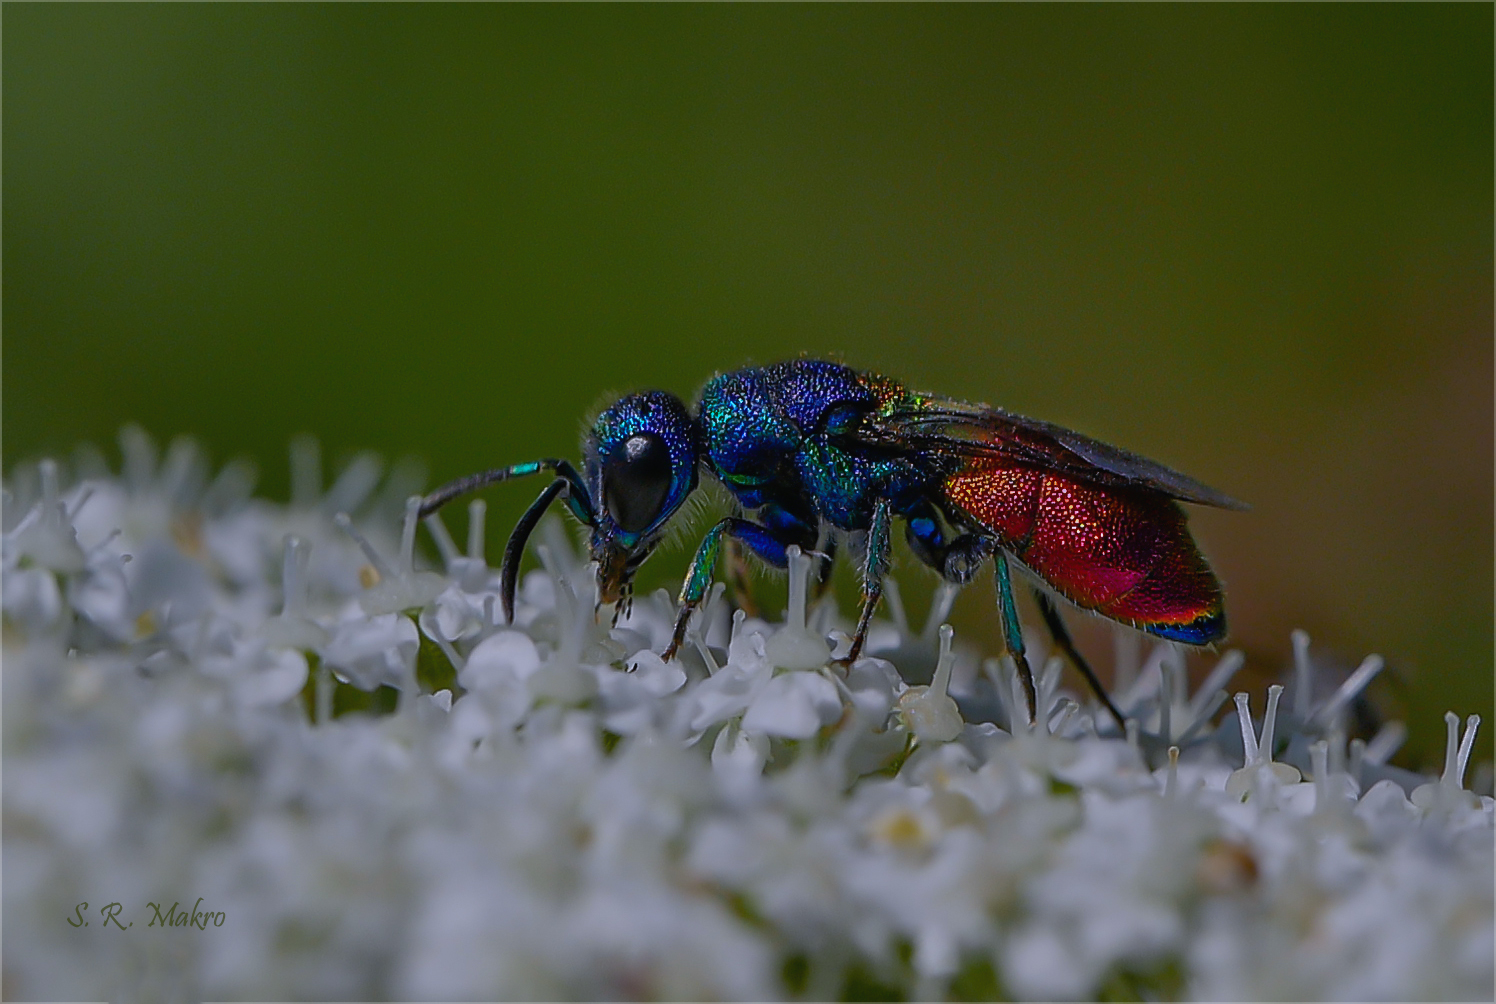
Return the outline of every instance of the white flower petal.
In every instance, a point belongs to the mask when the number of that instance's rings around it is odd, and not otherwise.
[[[82,542],[85,562],[63,577],[19,559],[36,491],[10,488],[0,549],[6,619],[4,757],[6,982],[20,997],[105,999],[132,985],[146,998],[177,996],[185,984],[214,999],[834,998],[853,968],[906,999],[985,990],[1048,998],[1096,998],[1119,975],[1146,994],[1239,999],[1479,998],[1492,987],[1496,802],[1462,789],[1465,748],[1444,781],[1428,784],[1384,763],[1391,738],[1342,758],[1313,702],[1277,719],[1291,765],[1244,758],[1235,721],[1201,733],[1168,765],[1163,737],[1106,738],[1107,723],[1075,715],[1064,735],[998,729],[972,701],[966,724],[943,688],[969,696],[962,663],[944,659],[929,688],[908,688],[891,663],[866,657],[833,682],[824,664],[825,607],[810,630],[714,613],[709,658],[662,662],[676,609],[668,595],[643,596],[611,631],[592,611],[592,577],[554,525],[540,527],[551,570],[526,576],[512,624],[496,630],[494,584],[430,575],[420,624],[459,669],[460,689],[414,693],[419,637],[409,615],[370,613],[360,579],[367,556],[326,515],[363,495],[371,549],[394,554],[393,511],[403,505],[414,531],[413,485],[374,494],[372,459],[363,457],[324,496],[314,448],[297,445],[295,506],[250,501],[230,484],[201,493],[201,456],[178,443],[160,463],[142,433],[125,436],[129,482],[102,473],[60,495],[52,468],[45,491],[63,503],[49,534]],[[143,904],[168,895],[224,913],[234,937],[201,936],[172,964],[170,985],[60,923],[83,902]],[[368,690],[387,683],[404,690],[394,714],[344,713],[350,696],[328,673]],[[1159,722],[1161,648],[1122,703],[1144,723]],[[898,659],[925,658],[931,643],[880,621],[869,646]],[[300,711],[310,652],[321,659],[319,709]],[[1192,706],[1181,674],[1172,677],[1174,734]],[[1295,672],[1313,675],[1302,636]],[[990,961],[997,984],[972,983]],[[1045,701],[1064,701],[1046,674]],[[409,533],[400,566],[414,567]]]
[[[842,703],[834,686],[819,674],[812,672],[788,672],[770,679],[753,701],[744,716],[743,727],[748,731],[789,738],[805,739],[815,735],[821,728],[837,721],[842,715]]]
[[[498,632],[483,640],[471,651],[458,679],[468,690],[480,690],[501,678],[525,680],[539,668],[541,660],[534,641],[527,635],[519,631],[508,630]]]
[[[247,706],[262,707],[277,705],[298,695],[305,684],[308,673],[307,659],[301,652],[290,649],[281,649],[267,653],[264,666],[245,672],[235,683],[235,690],[240,700]]]

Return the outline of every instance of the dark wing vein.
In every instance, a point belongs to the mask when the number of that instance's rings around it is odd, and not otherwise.
[[[1250,507],[1223,493],[1159,463],[1061,427],[994,408],[943,400],[923,403],[919,408],[885,414],[868,414],[855,434],[870,445],[949,453],[969,457],[991,457],[1060,474],[1089,483],[1147,488],[1186,502],[1242,511]]]

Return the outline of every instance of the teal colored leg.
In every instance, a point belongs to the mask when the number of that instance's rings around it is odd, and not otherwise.
[[[1013,595],[1006,553],[1000,549],[995,552],[995,586],[1005,644],[1016,665],[1027,699],[1029,725],[1035,724],[1037,716],[1037,695],[1032,673],[1028,664],[1015,602]]]
[[[783,568],[787,563],[786,549],[792,541],[781,540],[766,528],[741,518],[728,517],[715,524],[701,542],[684,581],[678,600],[679,608],[671,642],[661,657],[668,662],[673,658],[682,644],[690,617],[706,596],[712,583],[724,535],[735,538],[764,560]]]
[[[857,627],[848,653],[844,661],[849,666],[858,658],[864,645],[871,619],[881,597],[883,580],[887,572],[892,516],[892,506],[886,499],[877,503],[867,536],[866,553],[862,574],[862,608]]]

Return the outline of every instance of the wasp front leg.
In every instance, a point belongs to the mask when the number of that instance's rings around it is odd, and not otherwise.
[[[788,567],[787,547],[799,543],[799,533],[792,537],[738,517],[727,517],[718,522],[703,538],[685,578],[679,597],[679,608],[670,644],[661,657],[666,661],[673,660],[684,640],[689,620],[710,589],[724,537],[737,541],[759,557],[777,567]]]

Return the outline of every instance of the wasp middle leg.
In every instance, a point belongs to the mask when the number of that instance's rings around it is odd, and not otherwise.
[[[847,655],[839,662],[849,667],[857,660],[864,645],[872,616],[882,595],[884,577],[887,573],[893,512],[891,503],[886,499],[881,499],[876,504],[867,535],[862,574],[862,605],[858,623]]]

